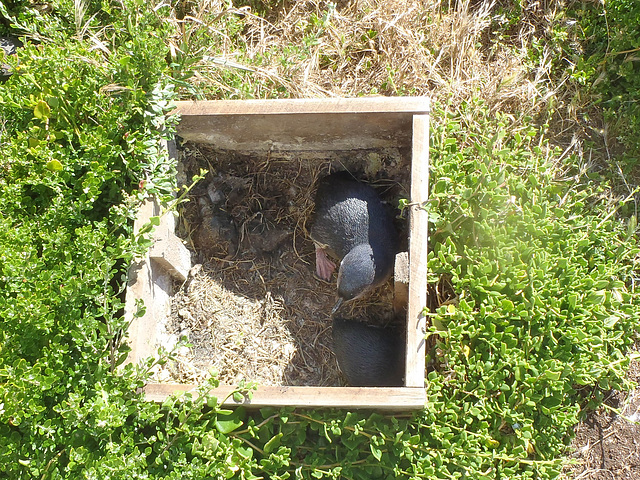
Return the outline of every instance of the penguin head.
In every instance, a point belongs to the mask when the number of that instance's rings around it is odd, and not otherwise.
[[[338,273],[337,285],[339,300],[333,310],[334,313],[343,302],[348,302],[361,296],[373,287],[376,273],[376,269],[372,247],[368,244],[362,244],[355,247],[347,253],[341,262]]]

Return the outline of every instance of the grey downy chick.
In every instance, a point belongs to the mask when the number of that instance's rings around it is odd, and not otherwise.
[[[340,262],[337,281],[338,301],[333,309],[334,313],[343,302],[350,301],[383,284],[391,275],[398,246],[398,236],[391,216],[373,188],[367,184],[357,181],[347,172],[337,172],[323,178],[319,181],[315,199],[315,210],[310,235],[316,246],[316,273],[321,279],[329,281],[336,266],[329,257],[336,259]]]

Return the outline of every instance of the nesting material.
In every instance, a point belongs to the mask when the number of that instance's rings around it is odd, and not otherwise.
[[[264,156],[217,150],[210,145],[187,143],[182,148],[178,182],[187,186],[202,168],[209,172],[192,190],[188,202],[181,206],[177,234],[183,238],[192,252],[192,262],[198,265],[184,284],[177,285],[167,329],[170,336],[186,337],[191,346],[178,352],[175,361],[168,364],[158,377],[182,383],[202,380],[215,369],[222,384],[236,385],[243,379],[265,385],[345,386],[333,353],[330,311],[336,300],[335,273],[330,284],[315,278],[315,250],[309,234],[316,180],[333,171],[346,170],[375,187],[383,199],[396,207],[400,198],[408,198],[410,164],[407,153],[396,149],[387,149],[301,153],[272,152]],[[371,294],[343,306],[338,313],[343,317],[365,319],[371,324],[386,325],[405,321],[393,317],[393,280]],[[402,249],[406,249],[406,221],[396,209]]]

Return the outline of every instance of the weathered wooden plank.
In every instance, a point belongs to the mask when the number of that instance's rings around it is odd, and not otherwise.
[[[358,113],[381,113],[402,112],[412,114],[424,114],[429,112],[430,106],[429,97],[361,97],[359,98],[334,98],[298,99],[244,100],[180,101],[176,102],[176,112],[184,116],[223,115],[263,115],[286,114],[292,115],[307,114]]]
[[[409,218],[410,223],[409,240],[409,294],[405,386],[410,387],[423,387],[425,375],[425,341],[426,321],[423,310],[426,305],[427,277],[428,231],[428,214],[422,207],[428,198],[429,160],[429,115],[416,115],[413,120],[412,164],[411,183],[411,204]]]
[[[366,116],[359,114],[330,114],[278,114],[259,116],[240,115],[234,116],[183,116],[178,127],[178,133],[183,139],[198,143],[206,143],[214,145],[219,149],[260,153],[275,151],[316,151],[408,147],[411,140],[411,116],[406,114],[370,114]]]
[[[128,282],[125,300],[125,317],[130,321],[128,330],[130,351],[126,362],[136,363],[141,359],[153,355],[157,350],[156,319],[165,314],[164,309],[156,310],[157,306],[168,301],[170,295],[167,291],[171,286],[171,276],[162,268],[152,264],[147,256],[131,264],[128,271]],[[141,227],[148,222],[149,218],[160,213],[158,204],[152,200],[147,200],[140,206],[134,225],[134,233],[137,234]],[[143,315],[137,315],[137,303],[140,299],[144,300],[146,309]]]
[[[260,408],[268,406],[281,406],[315,408],[355,408],[393,410],[397,411],[423,408],[425,403],[425,388],[385,387],[322,387],[300,386],[260,386],[253,392],[251,400],[247,398],[240,402],[236,402],[230,396],[235,387],[221,386],[210,392],[227,406],[237,406],[242,405],[253,408]],[[167,397],[180,392],[190,392],[197,395],[196,385],[168,384],[147,384],[144,389],[145,398],[152,401],[163,402]]]
[[[411,144],[412,116],[416,113],[428,112],[428,100],[422,97],[377,98],[349,99],[311,99],[289,100],[178,102],[177,112],[181,114],[181,120],[178,126],[178,134],[185,140],[213,144],[218,148],[245,152],[342,150],[384,148],[408,148]]]

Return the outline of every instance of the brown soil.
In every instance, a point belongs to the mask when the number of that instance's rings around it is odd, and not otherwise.
[[[273,153],[262,157],[217,150],[208,145],[185,144],[182,148],[180,184],[191,185],[191,178],[202,169],[209,170],[204,179],[198,182],[181,208],[177,232],[192,250],[192,262],[196,264],[186,284],[177,286],[167,333],[187,338],[192,347],[179,351],[175,362],[167,367],[173,381],[199,381],[215,369],[222,384],[236,385],[243,379],[266,385],[301,385],[334,386],[344,385],[332,352],[330,312],[336,300],[335,274],[331,284],[315,278],[315,250],[308,235],[316,180],[332,171],[346,169],[358,178],[371,183],[390,206],[397,207],[399,198],[407,198],[410,170],[407,155],[395,149],[301,154]],[[370,295],[341,307],[339,312],[343,317],[362,319],[375,324],[388,324],[396,319],[392,307],[394,282],[390,282]],[[406,248],[406,219],[397,218],[397,227]]]
[[[635,480],[640,479],[640,412],[640,389],[627,392],[612,392],[605,401],[605,405],[590,414],[576,428],[576,435],[571,446],[574,452],[570,457],[578,463],[567,468],[567,475],[574,480]],[[629,378],[635,382],[640,381],[640,363],[633,360],[629,372]]]

